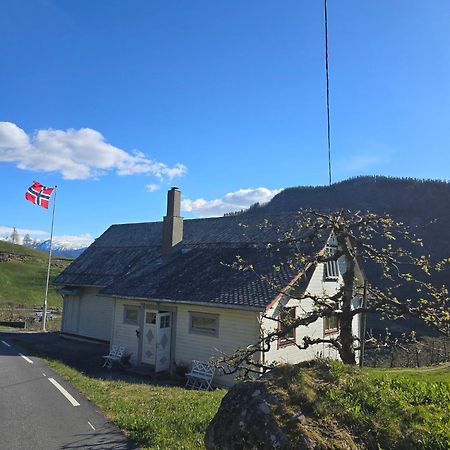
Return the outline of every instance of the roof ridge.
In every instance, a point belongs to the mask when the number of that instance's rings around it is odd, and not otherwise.
[[[296,212],[290,211],[283,211],[281,212],[276,212],[264,214],[243,214],[227,216],[204,217],[200,218],[183,218],[184,223],[185,222],[214,221],[219,220],[237,220],[240,218],[244,219],[251,218],[260,219],[260,218],[264,219],[268,217],[286,216],[296,214]],[[117,223],[111,224],[109,228],[113,227],[131,225],[142,225],[161,224],[164,222],[161,220],[159,221],[137,222]]]

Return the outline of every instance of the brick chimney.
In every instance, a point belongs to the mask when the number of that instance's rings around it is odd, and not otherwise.
[[[168,191],[167,200],[167,214],[163,219],[162,253],[165,258],[170,256],[174,247],[182,241],[183,237],[183,219],[180,215],[181,197],[181,192],[177,187],[173,187]]]

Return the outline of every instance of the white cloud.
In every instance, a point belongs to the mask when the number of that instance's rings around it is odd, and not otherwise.
[[[186,212],[190,212],[199,217],[209,217],[220,216],[228,212],[238,211],[247,208],[256,202],[263,203],[270,201],[274,196],[283,189],[275,189],[271,190],[263,187],[258,188],[240,189],[234,192],[228,193],[221,199],[206,200],[202,198],[199,198],[195,200],[186,199],[182,200],[181,205],[182,210]]]
[[[154,192],[160,189],[162,185],[156,184],[150,183],[152,184],[147,184],[145,187],[146,190],[150,192]]]
[[[25,234],[28,234],[33,237],[47,236],[49,233],[45,231],[41,230],[24,229],[20,228],[16,228],[17,231],[22,238]],[[13,227],[5,226],[0,225],[0,238],[5,236],[6,235],[10,235],[13,231]]]
[[[182,164],[178,163],[171,167],[164,163],[151,160],[142,152],[129,153],[108,143],[100,132],[89,128],[61,130],[49,129],[36,131],[33,135],[28,135],[15,124],[8,122],[0,122],[0,162],[8,162],[15,163],[17,167],[26,170],[50,172],[59,172],[63,178],[72,180],[93,178],[101,175],[108,171],[114,171],[119,175],[147,174],[152,175],[161,180],[166,179],[170,180],[185,174],[188,169]]]
[[[28,143],[28,137],[25,132],[14,124],[9,122],[0,122],[0,148],[18,148],[25,147]]]

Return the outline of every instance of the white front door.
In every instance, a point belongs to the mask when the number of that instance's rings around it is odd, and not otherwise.
[[[156,340],[156,355],[155,372],[159,372],[169,370],[170,366],[171,335],[172,321],[172,314],[168,312],[157,313],[156,322],[157,329]]]
[[[141,359],[142,363],[150,364],[155,366],[156,356],[157,328],[156,327],[157,315],[157,311],[145,309],[144,324],[142,343],[142,355]]]

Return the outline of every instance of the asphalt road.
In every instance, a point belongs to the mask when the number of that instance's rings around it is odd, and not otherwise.
[[[0,332],[0,449],[15,450],[93,449],[98,450],[105,449],[130,450],[139,448],[128,439],[112,424],[86,399],[74,388],[49,368],[44,361],[28,354],[11,343]]]

